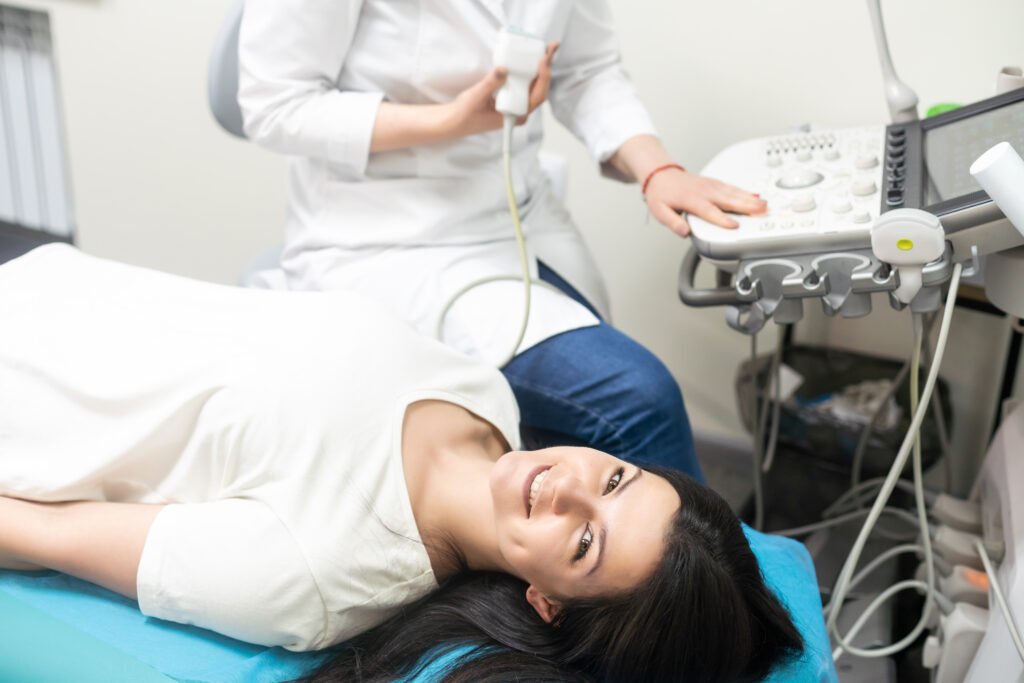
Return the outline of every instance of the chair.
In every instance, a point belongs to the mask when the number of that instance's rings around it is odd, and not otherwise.
[[[244,8],[244,0],[236,0],[230,9],[215,39],[208,68],[207,83],[208,102],[212,115],[221,128],[231,135],[241,139],[247,139],[244,129],[243,119],[238,100],[238,43],[240,26]],[[279,243],[262,252],[247,263],[237,279],[240,286],[270,289],[287,289],[286,278],[280,267],[283,245]]]
[[[243,126],[243,120],[237,98],[238,88],[238,44],[240,24],[244,7],[244,0],[236,0],[229,12],[215,40],[208,70],[207,89],[209,105],[215,120],[226,132],[242,139],[246,138]]]

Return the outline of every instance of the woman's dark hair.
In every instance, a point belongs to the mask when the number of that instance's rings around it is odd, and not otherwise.
[[[719,495],[675,470],[649,468],[674,486],[682,502],[667,535],[664,557],[646,583],[626,594],[565,602],[552,625],[544,622],[525,599],[526,583],[506,574],[464,571],[444,582],[440,589],[407,606],[380,625],[333,649],[330,659],[304,680],[312,682],[389,682],[419,674],[434,658],[457,651],[453,665],[444,672],[443,683],[495,683],[513,680],[687,683],[759,681],[778,663],[801,654],[804,644],[788,613],[766,585],[737,517]]]

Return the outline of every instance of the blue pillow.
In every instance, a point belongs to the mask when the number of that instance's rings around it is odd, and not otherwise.
[[[316,653],[295,653],[243,643],[205,630],[144,617],[138,610],[136,603],[90,584],[53,572],[30,574],[0,570],[0,681],[31,683],[74,680],[78,683],[109,683],[120,680],[135,683],[245,683],[276,682],[299,677],[316,666],[323,656]],[[745,530],[766,580],[789,609],[806,642],[805,655],[768,678],[771,683],[838,683],[823,622],[817,581],[810,555],[799,542]],[[464,650],[436,660],[409,683],[433,683]]]
[[[819,588],[811,556],[802,544],[792,539],[764,534],[744,525],[744,531],[761,568],[766,583],[777,595],[789,611],[805,642],[804,651],[800,658],[776,669],[763,683],[839,683],[822,614]],[[423,672],[407,683],[432,683],[440,678],[446,671],[469,648],[462,648],[432,662]]]
[[[792,539],[761,533],[743,525],[749,543],[758,560],[766,584],[772,589],[789,611],[794,622],[804,639],[804,654],[797,660],[776,670],[766,679],[766,683],[838,683],[838,677],[832,657],[832,650],[823,619],[819,587],[812,559],[803,544]]]

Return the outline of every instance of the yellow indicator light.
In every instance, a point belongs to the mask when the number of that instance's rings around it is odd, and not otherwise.
[[[913,249],[913,244],[912,240],[903,238],[897,241],[897,248],[904,251],[908,251]]]

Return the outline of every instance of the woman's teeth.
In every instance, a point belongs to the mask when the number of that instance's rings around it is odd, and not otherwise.
[[[530,487],[529,496],[529,502],[531,510],[535,503],[537,495],[540,489],[541,484],[548,473],[548,470],[544,470],[536,475]]]

